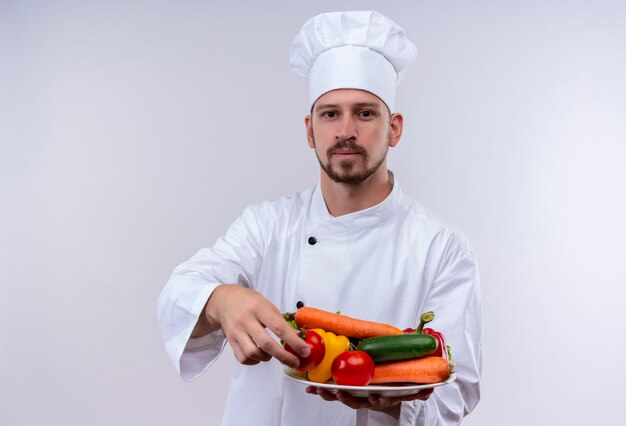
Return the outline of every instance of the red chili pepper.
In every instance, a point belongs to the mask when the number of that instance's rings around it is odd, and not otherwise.
[[[443,334],[434,330],[430,328],[425,328],[422,330],[423,334],[427,334],[433,336],[437,340],[438,346],[436,351],[431,356],[439,356],[448,359],[447,347],[445,339]]]

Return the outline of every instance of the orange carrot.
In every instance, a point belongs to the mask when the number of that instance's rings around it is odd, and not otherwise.
[[[371,384],[392,383],[409,382],[413,383],[428,384],[441,382],[447,380],[450,376],[448,360],[442,357],[427,356],[428,357],[377,364]]]
[[[337,314],[315,308],[307,307],[301,307],[295,314],[295,322],[300,327],[304,327],[308,329],[317,328],[332,332],[336,334],[360,339],[379,336],[403,334],[402,330],[390,325],[353,318],[345,315]]]

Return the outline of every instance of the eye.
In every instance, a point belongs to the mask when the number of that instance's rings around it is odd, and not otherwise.
[[[325,118],[330,119],[335,118],[338,116],[337,112],[333,111],[326,111],[321,114],[322,117]]]
[[[362,110],[364,111],[360,111],[358,114],[361,118],[368,119],[372,118],[374,117],[374,113],[372,111],[366,110]]]

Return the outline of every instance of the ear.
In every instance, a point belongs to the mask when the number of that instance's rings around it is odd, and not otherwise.
[[[312,124],[312,119],[310,115],[306,115],[308,116],[305,116],[305,120],[306,133],[308,145],[311,148],[315,148],[315,144],[314,140]]]
[[[403,128],[403,116],[399,113],[393,113],[390,118],[390,130],[389,147],[395,147],[399,142],[402,134]]]

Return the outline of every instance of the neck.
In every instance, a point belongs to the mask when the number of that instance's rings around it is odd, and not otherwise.
[[[332,216],[336,217],[351,213],[369,208],[381,202],[388,196],[392,189],[392,184],[385,162],[379,167],[377,171],[364,181],[358,184],[352,184],[338,183],[330,179],[322,169],[321,172],[321,190],[327,207],[329,212]]]

